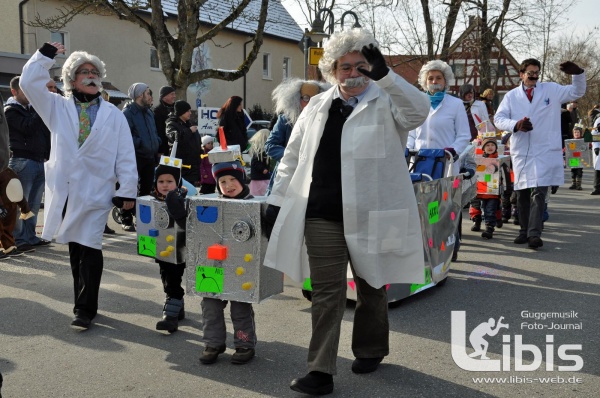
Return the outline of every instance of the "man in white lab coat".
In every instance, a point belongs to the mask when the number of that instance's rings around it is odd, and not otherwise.
[[[549,186],[561,186],[564,182],[564,175],[562,151],[561,120],[561,104],[578,99],[586,93],[586,79],[584,70],[570,60],[559,65],[562,72],[572,75],[572,84],[563,86],[553,82],[538,82],[542,63],[535,59],[526,59],[520,66],[520,77],[523,83],[507,93],[498,108],[494,121],[497,128],[513,132],[511,139],[511,157],[514,174],[514,186],[517,196],[517,206],[519,214],[520,232],[514,243],[519,244],[528,243],[529,248],[536,249],[543,246],[541,235],[545,199]]]
[[[358,295],[351,348],[356,358],[351,367],[354,373],[372,373],[389,351],[389,328],[387,310],[386,284],[423,280],[424,270],[423,243],[416,201],[404,156],[407,132],[423,123],[430,106],[426,96],[388,68],[372,34],[362,28],[333,34],[326,45],[319,66],[325,77],[335,87],[313,97],[296,122],[279,167],[273,190],[267,201],[270,205],[266,212],[271,220],[277,217],[267,251],[265,265],[278,269],[299,281],[310,276],[312,284],[312,334],[308,356],[308,375],[293,380],[290,387],[295,391],[317,395],[332,393],[342,318],[346,305],[347,267],[350,260]]]
[[[136,195],[138,178],[132,137],[126,118],[120,110],[100,97],[101,80],[105,75],[105,64],[97,57],[82,51],[73,52],[63,63],[62,74],[66,97],[48,91],[49,70],[54,64],[54,56],[66,52],[61,43],[45,43],[24,66],[20,82],[21,88],[51,132],[51,149],[50,158],[45,164],[46,177],[44,227],[41,238],[68,244],[74,285],[74,318],[70,325],[78,329],[88,329],[98,310],[98,296],[103,267],[102,238],[107,217],[113,201],[126,209],[133,208]],[[121,186],[115,193],[115,185],[118,181]]]

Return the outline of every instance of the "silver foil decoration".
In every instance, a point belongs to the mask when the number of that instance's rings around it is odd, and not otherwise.
[[[565,157],[566,165],[570,168],[593,168],[593,156],[592,152],[589,148],[589,143],[585,142],[584,143],[584,139],[566,139],[565,142]]]

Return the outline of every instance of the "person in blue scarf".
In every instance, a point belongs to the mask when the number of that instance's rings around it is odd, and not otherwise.
[[[461,153],[469,143],[471,136],[468,118],[462,100],[447,94],[447,89],[449,82],[454,81],[454,76],[450,66],[441,60],[432,60],[423,66],[419,74],[419,82],[430,100],[431,105],[427,119],[421,126],[409,132],[407,147],[414,150],[425,149],[445,149],[454,156]],[[459,166],[457,162],[453,166],[453,174],[457,175],[459,171]]]

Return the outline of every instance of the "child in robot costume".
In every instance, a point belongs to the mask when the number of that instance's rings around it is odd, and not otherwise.
[[[491,194],[478,194],[477,196],[481,201],[481,210],[482,210],[486,228],[481,235],[483,239],[492,239],[498,219],[499,218],[497,213],[501,208],[499,195]],[[496,158],[498,157],[497,147],[497,142],[495,137],[489,137],[482,140],[483,157]],[[507,182],[510,177],[507,167],[501,167],[502,179]]]
[[[203,322],[203,340],[205,348],[200,359],[201,364],[211,364],[216,362],[219,355],[225,351],[226,331],[224,311],[228,301],[204,297],[201,302]],[[232,364],[244,364],[250,361],[255,355],[256,335],[255,331],[254,312],[251,303],[230,301],[231,317],[234,329],[234,345],[236,351],[231,358]],[[212,169],[217,185],[217,191],[222,198],[246,200],[253,198],[246,183],[246,177],[244,169],[240,162],[236,161],[215,163]]]
[[[583,172],[583,168],[582,167],[578,168],[571,168],[572,185],[567,189],[572,190],[582,190],[581,183],[582,185]],[[574,139],[583,139],[583,127],[575,126],[572,131]]]
[[[178,330],[178,321],[185,319],[184,300],[184,290],[181,285],[183,273],[186,266],[185,262],[180,264],[167,263],[159,260],[154,260],[159,264],[161,280],[163,284],[163,288],[166,295],[165,302],[163,309],[163,318],[156,325],[156,330],[166,330],[169,334]],[[181,168],[171,166],[164,164],[159,164],[155,171],[154,188],[151,194],[154,198],[160,201],[165,201],[169,213],[180,227],[185,228],[186,216],[187,212],[186,207],[186,197],[188,190],[182,186]]]

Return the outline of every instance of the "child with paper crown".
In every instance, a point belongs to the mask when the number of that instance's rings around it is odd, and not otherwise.
[[[500,196],[496,194],[488,194],[478,193],[476,198],[481,200],[481,209],[483,213],[483,218],[485,222],[486,229],[482,232],[481,236],[485,239],[492,239],[498,219],[498,211],[500,208]],[[495,136],[488,136],[483,139],[482,143],[483,157],[497,158],[498,154],[497,150],[498,146]],[[503,178],[505,182],[509,177],[509,173],[506,167],[502,167]]]
[[[168,212],[173,218],[177,224],[185,228],[186,212],[186,201],[187,189],[182,186],[181,167],[175,167],[175,163],[181,164],[181,160],[162,156],[159,164],[155,171],[154,185],[151,196],[160,201],[165,201]],[[154,260],[159,264],[161,279],[166,296],[163,311],[163,318],[156,325],[156,330],[165,330],[170,333],[177,331],[179,321],[185,318],[184,301],[184,290],[181,285],[186,263],[175,264]]]
[[[567,189],[572,190],[582,190],[581,186],[583,175],[583,168],[571,168],[572,185]],[[583,129],[580,125],[576,125],[572,131],[573,135],[573,139],[583,139]]]
[[[203,340],[205,348],[199,361],[204,364],[211,364],[216,362],[219,355],[225,351],[226,333],[224,310],[227,304],[226,300],[204,297],[201,302],[203,322]],[[256,338],[253,307],[251,303],[240,302],[231,300],[231,315],[234,331],[234,345],[236,350],[231,359],[232,364],[244,364],[250,361],[255,355]],[[236,160],[227,162],[220,162],[213,165],[212,171],[217,183],[217,191],[222,198],[237,199],[245,200],[253,198],[247,185],[245,172],[241,163]]]

